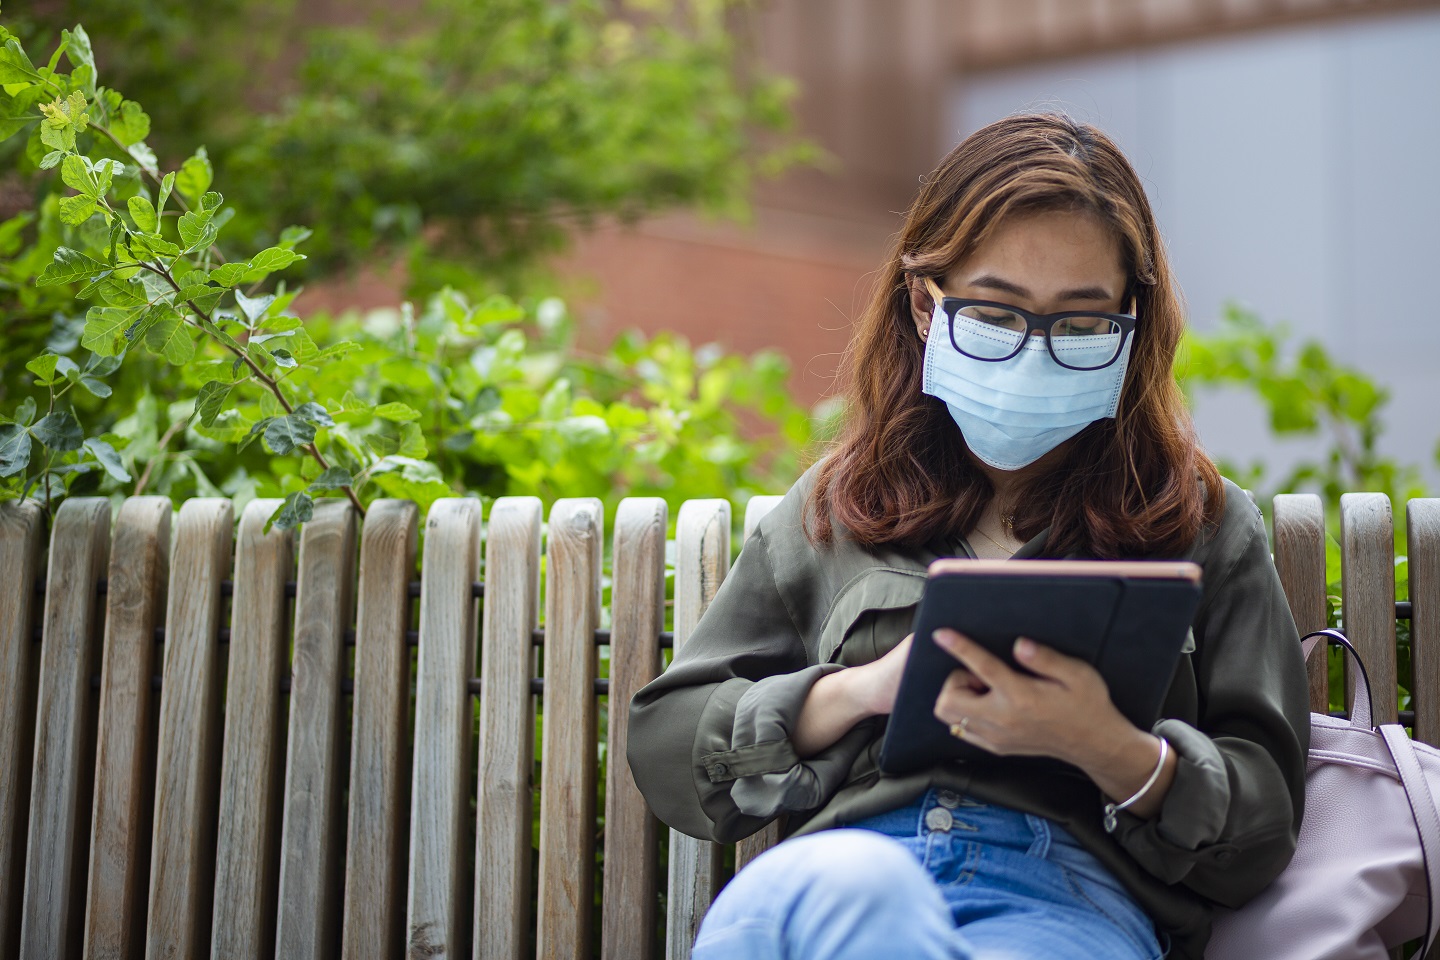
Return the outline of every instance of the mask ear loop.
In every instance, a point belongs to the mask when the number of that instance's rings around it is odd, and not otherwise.
[[[936,310],[940,309],[944,296],[943,292],[933,278],[929,276],[923,276],[922,281],[926,288],[926,292],[931,296],[932,302],[931,316],[932,316],[931,326],[933,326],[933,318]],[[928,325],[921,336],[922,341],[927,341],[932,328]]]

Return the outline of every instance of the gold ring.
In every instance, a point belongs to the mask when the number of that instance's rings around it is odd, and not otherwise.
[[[951,724],[949,728],[950,734],[957,739],[964,740],[966,736],[969,718],[963,716],[959,722]]]

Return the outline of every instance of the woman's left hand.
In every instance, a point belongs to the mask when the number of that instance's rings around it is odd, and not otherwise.
[[[1112,704],[1105,681],[1091,665],[1024,638],[1015,641],[1015,660],[1037,675],[1031,676],[1015,670],[975,642],[953,630],[943,629],[934,632],[935,643],[961,661],[968,668],[952,671],[937,699],[933,713],[948,726],[964,721],[964,739],[1000,756],[1052,756],[1086,768],[1099,751],[1137,730]]]

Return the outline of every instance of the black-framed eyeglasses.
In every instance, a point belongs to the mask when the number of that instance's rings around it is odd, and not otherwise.
[[[947,317],[951,345],[963,355],[986,362],[1003,362],[1019,354],[1032,334],[1040,331],[1051,356],[1059,366],[1076,370],[1097,370],[1110,366],[1120,356],[1127,338],[1133,333],[1138,319],[1132,314],[1115,314],[1092,311],[1067,311],[1049,314],[1034,314],[1015,306],[1000,302],[944,296],[933,279],[926,277],[925,282],[930,293]]]

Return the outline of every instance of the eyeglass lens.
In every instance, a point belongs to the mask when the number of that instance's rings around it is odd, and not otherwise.
[[[963,353],[981,360],[998,360],[1013,356],[1022,346],[1028,332],[1027,320],[1017,313],[993,306],[965,305],[953,316],[952,331],[955,346]],[[1122,329],[1115,320],[1102,316],[1073,316],[1056,320],[1049,329],[1051,352],[1062,365],[1076,369],[1096,369],[1110,363],[1121,349]]]

